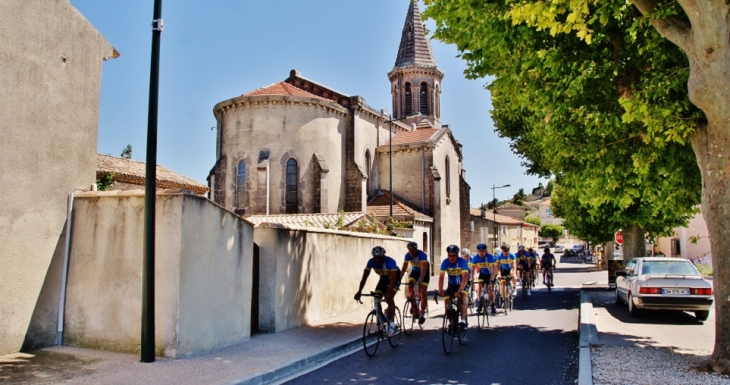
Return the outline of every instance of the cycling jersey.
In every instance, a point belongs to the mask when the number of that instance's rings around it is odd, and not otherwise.
[[[406,252],[404,260],[411,266],[411,276],[415,273],[420,274],[421,270],[421,262],[425,261],[428,262],[428,258],[426,253],[418,249],[416,257],[411,256],[410,252]]]
[[[541,257],[541,265],[543,269],[546,269],[555,265],[555,259],[554,254],[550,253],[548,254],[543,254]]]
[[[472,264],[477,266],[479,269],[480,275],[484,274],[487,275],[491,275],[491,267],[497,265],[497,258],[493,255],[486,253],[484,257],[478,255],[474,256],[472,260]]]
[[[397,265],[394,259],[390,258],[392,257],[385,256],[381,264],[377,265],[374,258],[372,258],[368,261],[365,269],[371,269],[380,276],[380,282],[390,284],[390,272],[393,271],[401,272]]]
[[[527,258],[533,267],[536,266],[537,254],[535,253],[529,253],[528,251],[528,255]]]
[[[462,258],[458,258],[458,260],[454,264],[450,263],[448,259],[445,259],[442,263],[440,269],[443,272],[448,276],[448,285],[460,285],[462,280],[462,272],[468,272],[469,267],[467,261]]]
[[[498,262],[501,266],[501,270],[509,270],[512,268],[512,264],[516,259],[515,255],[509,252],[506,256],[503,252],[499,254],[498,258]]]

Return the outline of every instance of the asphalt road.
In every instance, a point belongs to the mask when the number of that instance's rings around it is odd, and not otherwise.
[[[415,383],[436,384],[574,384],[578,376],[578,308],[580,300],[578,290],[563,290],[550,293],[544,290],[537,290],[527,301],[515,298],[515,310],[507,315],[499,314],[491,320],[491,330],[478,331],[475,318],[471,316],[469,322],[468,341],[463,345],[455,345],[450,355],[445,355],[441,343],[441,317],[428,319],[423,330],[414,330],[410,337],[403,336],[399,345],[393,348],[384,340],[373,358],[368,358],[362,350],[356,352],[288,382],[287,384],[393,384]]]

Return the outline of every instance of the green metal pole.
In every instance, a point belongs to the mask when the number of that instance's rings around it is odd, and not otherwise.
[[[142,290],[143,294],[142,303],[141,348],[141,361],[148,363],[155,362],[155,306],[154,299],[155,295],[154,286],[155,256],[155,209],[156,187],[157,141],[157,129],[159,82],[160,35],[163,28],[163,22],[161,18],[161,0],[155,0],[152,27],[152,40],[148,121],[146,167],[145,185],[144,250],[143,259]]]

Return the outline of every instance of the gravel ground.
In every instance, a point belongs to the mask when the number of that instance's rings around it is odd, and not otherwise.
[[[619,346],[595,346],[591,348],[593,381],[595,385],[642,385],[646,384],[687,385],[703,385],[730,384],[730,377],[711,373],[701,372],[696,369],[702,362],[708,360],[711,354],[709,351],[668,348]]]

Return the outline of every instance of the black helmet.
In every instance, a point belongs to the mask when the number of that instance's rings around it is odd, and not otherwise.
[[[410,249],[416,249],[418,248],[418,244],[416,242],[412,241],[410,241],[409,243],[408,241],[407,248]]]
[[[545,247],[544,250],[545,251],[549,253],[550,252],[550,248],[549,247]]]
[[[510,247],[510,246],[506,244],[502,244],[501,247],[501,249],[505,251],[509,251]]]
[[[380,257],[385,256],[386,252],[386,251],[383,247],[379,246],[375,246],[372,250],[372,255],[375,257]]]
[[[477,251],[478,250],[487,250],[487,248],[486,244],[482,243],[481,243],[476,246]]]
[[[446,247],[447,254],[448,253],[459,253],[459,247],[453,244]]]
[[[524,251],[525,249],[523,245],[519,245],[518,247],[518,251]]]

